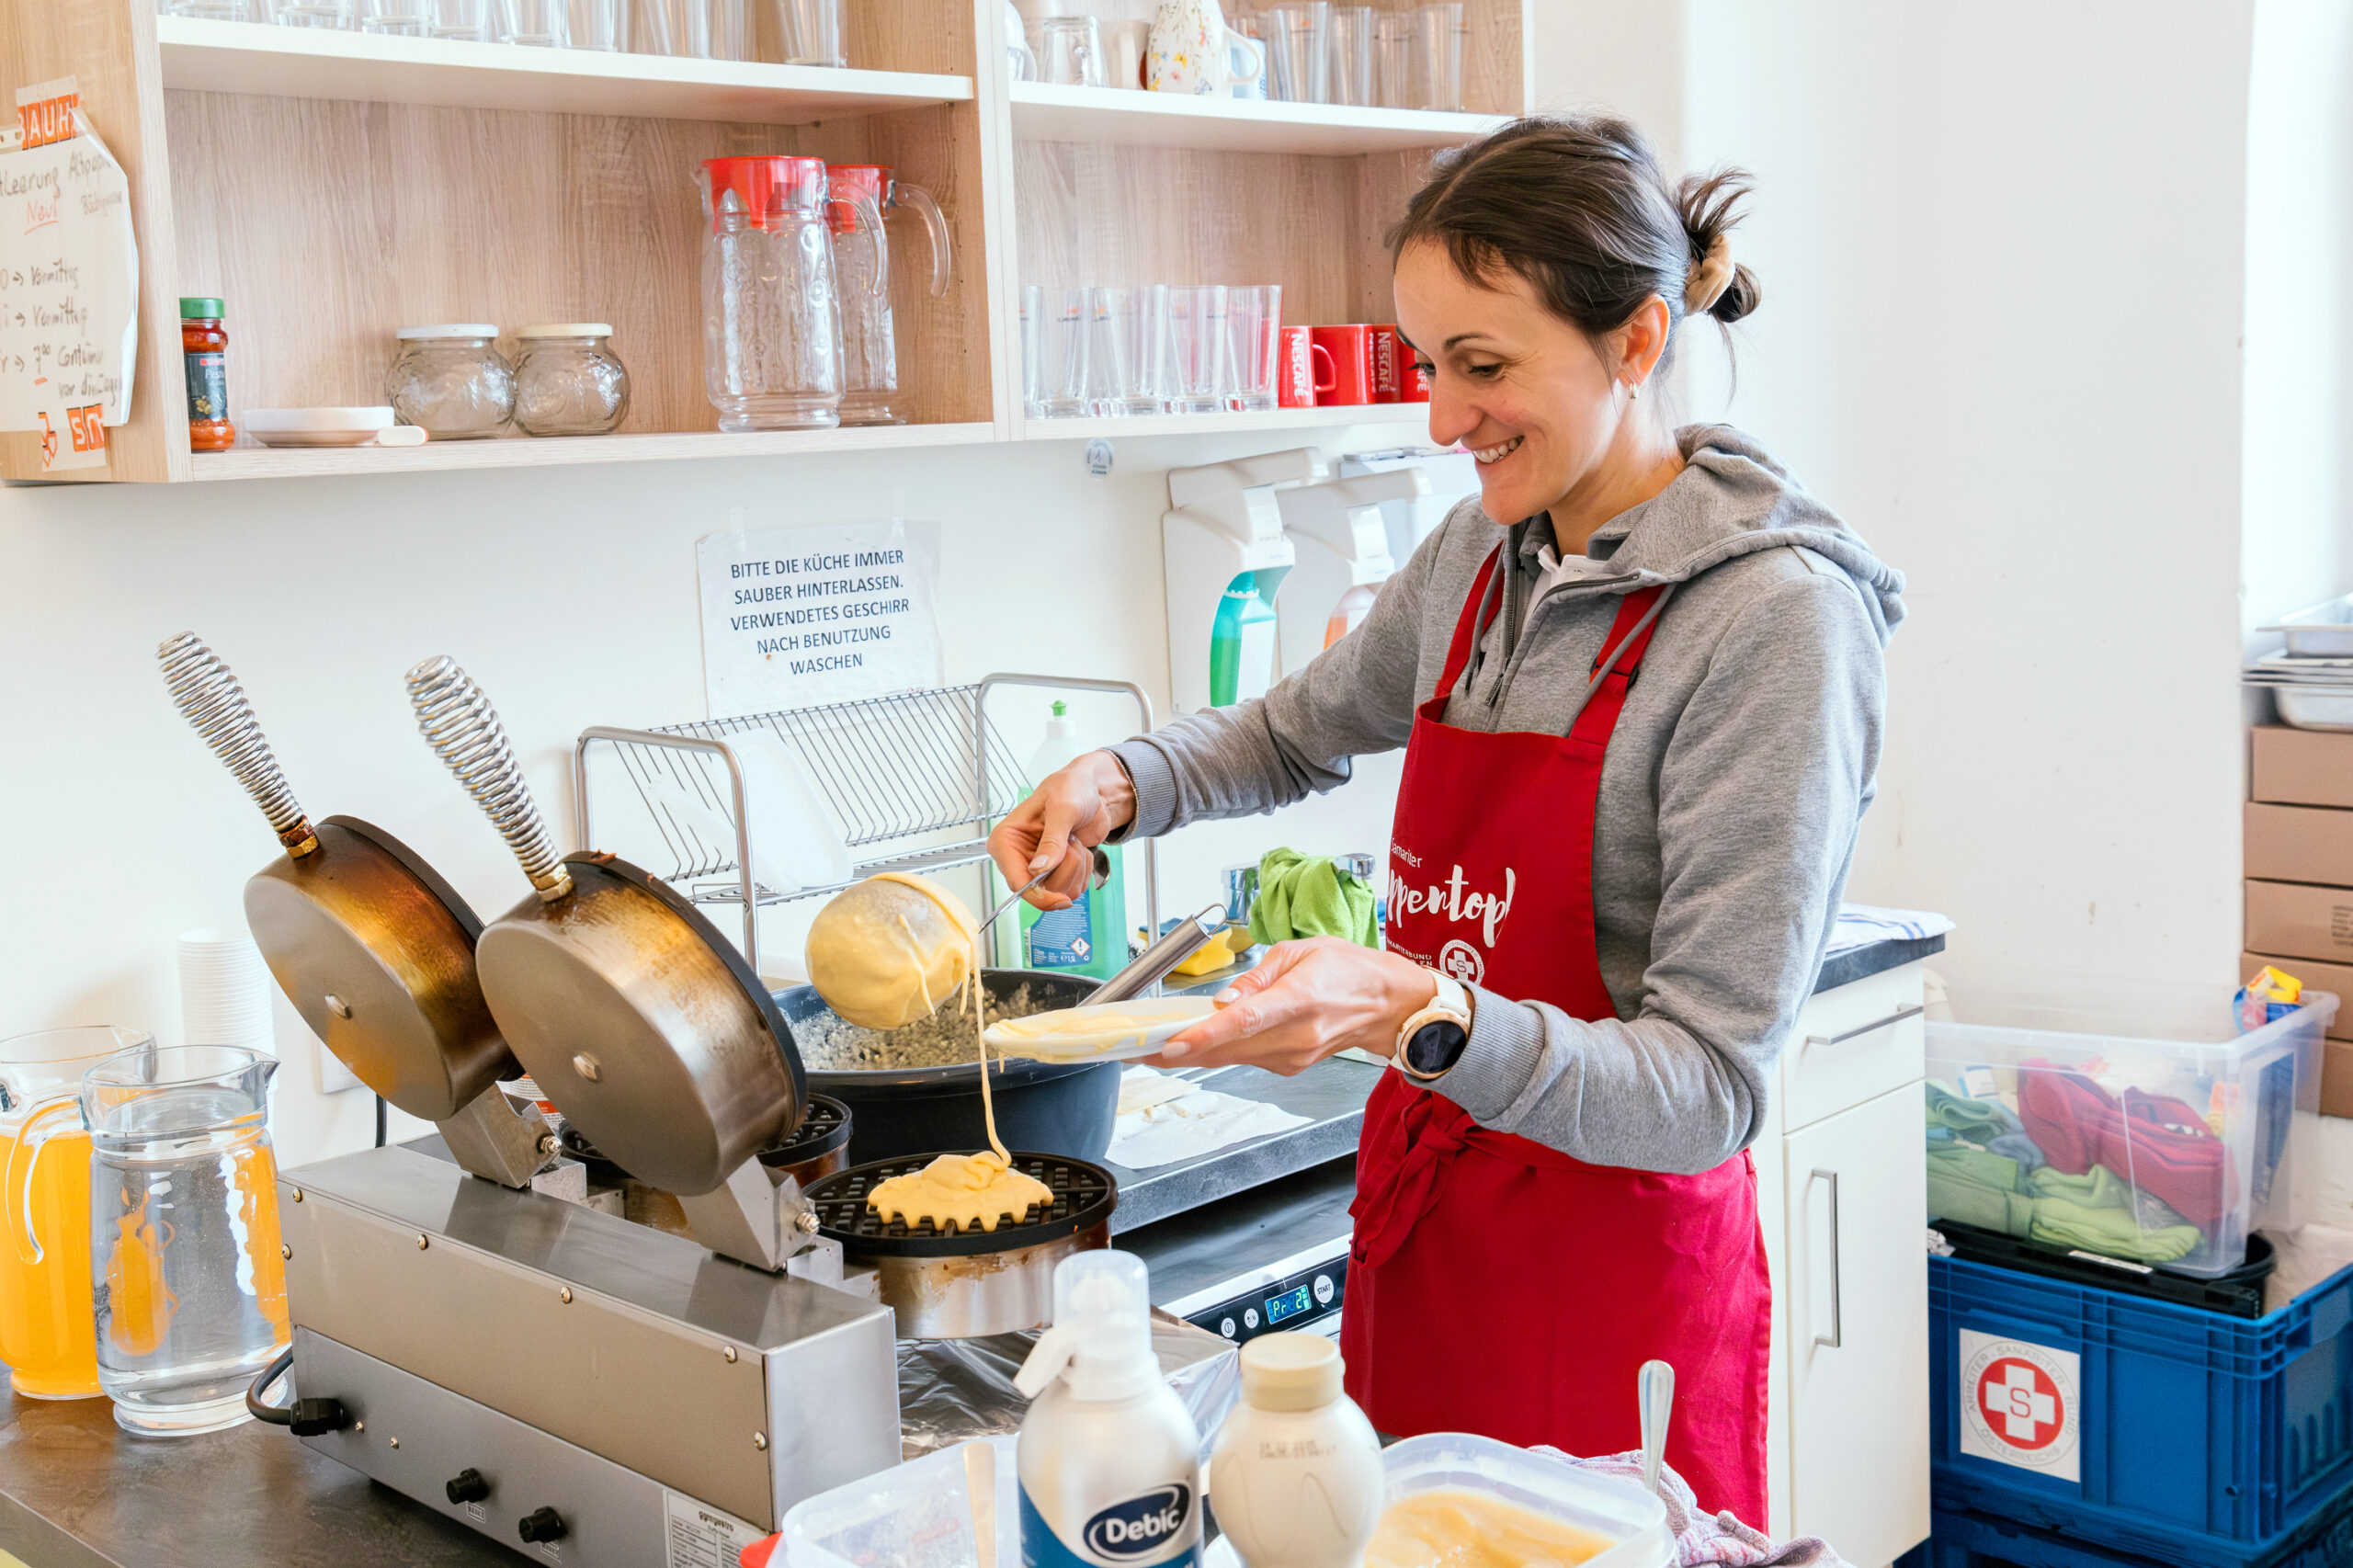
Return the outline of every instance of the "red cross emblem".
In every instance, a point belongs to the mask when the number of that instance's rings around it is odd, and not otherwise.
[[[2011,1446],[2037,1450],[2049,1446],[2063,1431],[2066,1415],[2059,1389],[2047,1374],[2029,1361],[2017,1358],[2000,1358],[1992,1362],[1980,1376],[1976,1397],[1991,1431]]]

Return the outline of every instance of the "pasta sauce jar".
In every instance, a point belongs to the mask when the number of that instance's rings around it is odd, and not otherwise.
[[[228,415],[224,353],[228,339],[222,322],[225,308],[221,299],[183,297],[179,301],[188,408],[188,413],[191,449],[198,452],[225,450],[233,445],[235,432]]]

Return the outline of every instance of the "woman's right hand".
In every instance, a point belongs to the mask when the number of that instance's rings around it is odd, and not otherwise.
[[[1110,752],[1099,750],[1081,756],[1040,783],[1031,794],[1003,819],[990,835],[987,848],[1008,888],[1019,888],[1051,866],[1052,873],[1026,895],[1027,902],[1045,912],[1066,908],[1086,885],[1092,869],[1091,850],[1134,818],[1134,791],[1130,778]]]

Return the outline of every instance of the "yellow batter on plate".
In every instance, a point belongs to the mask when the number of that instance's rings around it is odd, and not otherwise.
[[[1019,1225],[1031,1207],[1051,1204],[1051,1189],[1026,1174],[1010,1168],[1010,1156],[996,1131],[983,1020],[984,1009],[977,1000],[981,970],[977,924],[953,897],[909,878],[882,874],[926,892],[957,919],[964,941],[955,955],[960,964],[961,1007],[970,1011],[976,1032],[985,1125],[990,1150],[972,1154],[942,1154],[920,1170],[884,1180],[869,1194],[868,1208],[887,1221],[903,1218],[911,1230],[929,1220],[937,1229],[993,1232],[1006,1215]],[[922,1017],[935,1009],[930,982],[932,965],[923,962],[914,930],[903,914],[898,917],[903,943],[922,1003]],[[837,1011],[862,1023],[843,1008],[821,984],[818,990]]]
[[[1566,1568],[1582,1563],[1616,1544],[1611,1539],[1544,1516],[1489,1494],[1465,1489],[1437,1489],[1410,1494],[1385,1509],[1365,1558],[1365,1568]]]

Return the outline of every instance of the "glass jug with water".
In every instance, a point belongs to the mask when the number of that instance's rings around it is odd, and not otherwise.
[[[268,1084],[278,1062],[250,1049],[222,1046],[155,1047],[150,1043],[93,1065],[82,1079],[81,1109],[90,1138],[90,1271],[99,1385],[114,1402],[118,1425],[146,1436],[211,1431],[247,1419],[244,1397],[250,1383],[290,1341],[283,1273],[275,1160],[267,1125]]]
[[[845,383],[840,423],[851,426],[904,424],[907,417],[899,397],[890,271],[893,262],[893,248],[879,240],[863,245],[856,241],[866,211],[876,213],[886,226],[892,219],[910,218],[921,222],[931,258],[928,291],[935,298],[947,294],[951,267],[949,232],[941,210],[928,190],[896,177],[887,165],[829,165],[827,174],[834,200],[833,225],[836,237],[836,267],[843,290]],[[903,245],[894,253],[902,259],[907,255]]]
[[[825,165],[821,158],[762,154],[705,160],[698,184],[709,226],[704,235],[701,284],[706,392],[725,432],[837,426],[845,386],[842,310],[831,229]],[[854,222],[881,245],[881,223],[871,201],[859,197],[849,201]],[[881,289],[880,274],[864,287]]]
[[[19,1395],[48,1400],[95,1397],[100,1394],[90,1291],[90,1140],[79,1119],[78,1089],[84,1072],[123,1050],[153,1045],[152,1037],[134,1029],[100,1026],[47,1030],[0,1040],[0,1199],[4,1199],[8,1239],[0,1243],[0,1358],[12,1369],[11,1387]]]

